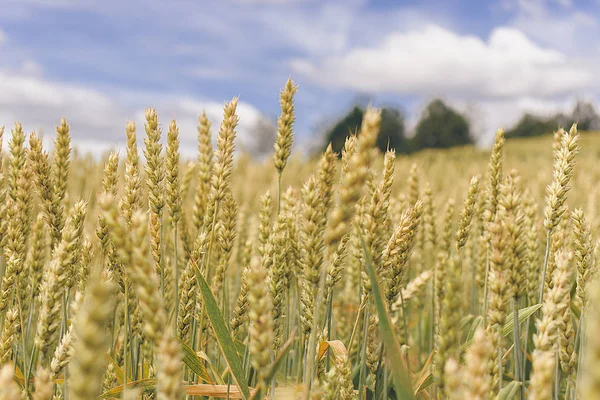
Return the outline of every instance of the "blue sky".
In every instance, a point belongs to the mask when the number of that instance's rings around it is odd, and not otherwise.
[[[290,75],[300,86],[296,102],[298,146],[310,146],[320,130],[345,110],[358,96],[370,96],[376,105],[394,104],[405,109],[409,127],[413,125],[430,97],[439,95],[472,118],[475,133],[485,141],[498,125],[509,126],[525,111],[544,113],[569,110],[578,97],[597,102],[600,78],[596,71],[600,55],[600,0],[503,0],[491,2],[458,0],[395,1],[389,0],[223,0],[219,1],[183,0],[81,1],[69,0],[0,0],[0,124],[12,125],[14,120],[21,120],[26,128],[51,133],[63,114],[71,122],[74,140],[83,150],[102,150],[123,142],[125,121],[133,118],[141,129],[144,106],[156,106],[164,126],[170,118],[178,118],[185,148],[194,147],[196,118],[204,108],[217,125],[223,103],[235,96],[240,95],[240,144],[249,143],[251,128],[260,120],[274,121],[279,111],[278,92]]]

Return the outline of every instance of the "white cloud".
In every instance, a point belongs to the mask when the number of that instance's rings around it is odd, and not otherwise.
[[[571,112],[575,104],[576,100],[573,96],[557,99],[544,99],[526,96],[515,99],[507,99],[485,100],[472,103],[461,101],[450,101],[459,111],[472,118],[471,128],[475,137],[479,138],[481,144],[489,144],[493,139],[493,133],[500,127],[507,129],[512,128],[526,112],[541,117],[549,117],[558,113],[563,113],[567,114]]]
[[[511,0],[506,3],[508,8],[514,12],[514,16],[508,23],[542,45],[550,46],[568,54],[583,57],[595,56],[600,47],[596,39],[600,33],[600,22],[593,13],[583,11],[576,8],[571,0]],[[554,7],[556,3],[560,7]]]
[[[570,112],[577,96],[597,92],[600,82],[593,70],[593,63],[574,59],[550,46],[540,46],[520,30],[512,27],[498,27],[492,30],[486,41],[471,35],[462,35],[436,25],[428,25],[423,28],[389,34],[375,45],[358,47],[341,54],[292,60],[291,67],[299,74],[325,88],[337,88],[376,94],[402,95],[415,97],[421,106],[409,108],[408,126],[414,125],[419,117],[419,110],[432,96],[439,96],[473,119],[473,133],[485,144],[499,126],[511,128],[525,112],[546,116],[559,112]]]
[[[42,132],[46,138],[54,136],[54,129],[62,116],[66,117],[71,127],[73,143],[83,151],[91,151],[98,154],[110,148],[124,149],[125,139],[124,127],[127,120],[135,121],[138,128],[138,142],[143,143],[144,106],[153,106],[157,108],[161,124],[165,130],[169,120],[173,118],[177,120],[180,131],[182,153],[188,157],[193,157],[196,151],[197,119],[204,109],[213,123],[213,135],[217,134],[222,115],[223,102],[201,100],[179,96],[166,96],[162,94],[119,91],[115,92],[104,92],[94,89],[72,84],[49,81],[37,76],[4,70],[0,70],[0,125],[4,124],[9,128],[16,121],[22,121],[25,130]],[[248,136],[252,126],[264,117],[256,108],[240,100],[238,107],[238,113],[240,120],[237,131],[239,144],[248,143],[252,138]]]
[[[41,76],[43,73],[43,69],[41,65],[34,61],[28,60],[24,62],[23,63],[21,69],[22,73],[26,75],[33,76]]]
[[[424,95],[444,94],[466,97],[500,98],[531,95],[544,97],[559,95],[589,86],[594,82],[594,74],[581,65],[572,62],[560,52],[538,46],[518,30],[510,28],[495,28],[487,41],[468,35],[463,36],[437,26],[430,25],[419,31],[389,34],[378,46],[357,48],[343,55],[315,61],[296,60],[291,63],[294,70],[325,86],[341,87],[370,92]]]
[[[161,122],[163,126],[167,126],[168,120],[175,118],[180,130],[182,148],[187,147],[188,154],[192,155],[196,154],[196,145],[198,118],[204,109],[212,125],[213,140],[216,136],[222,119],[224,102],[208,101],[203,101],[191,98],[179,97],[159,102],[156,106],[160,118],[162,114]],[[253,138],[250,133],[259,120],[266,118],[256,108],[249,104],[239,100],[237,108],[237,114],[239,118],[239,123],[237,129],[237,136],[236,147],[246,147]],[[143,121],[143,110],[140,110],[135,117],[135,121]]]
[[[360,92],[399,98],[398,102],[424,102],[433,96],[442,96],[458,108],[471,111],[474,103],[485,120],[481,125],[490,137],[496,125],[510,126],[524,110],[561,110],[566,99],[581,92],[597,92],[600,79],[595,77],[595,67],[600,61],[600,46],[592,40],[600,34],[599,20],[577,9],[572,0],[502,0],[501,6],[491,6],[494,11],[501,9],[505,27],[497,27],[485,38],[464,34],[471,29],[488,29],[493,21],[486,16],[480,21],[465,24],[450,8],[427,4],[374,7],[366,0],[230,0],[208,4],[178,0],[171,2],[149,0],[142,9],[130,2],[97,3],[74,0],[8,0],[6,8],[32,19],[24,22],[23,27],[32,24],[50,8],[81,8],[126,27],[132,14],[141,21],[152,21],[153,30],[131,34],[126,28],[119,43],[105,45],[84,35],[57,54],[47,46],[31,47],[26,40],[10,41],[7,46],[25,44],[8,50],[13,57],[0,63],[0,124],[19,117],[29,127],[43,126],[51,134],[61,114],[69,117],[75,133],[89,147],[99,143],[123,143],[123,129],[126,118],[135,118],[143,135],[142,113],[144,105],[156,105],[164,127],[173,115],[179,120],[186,148],[194,149],[196,116],[204,108],[210,109],[216,133],[223,103],[159,93],[130,92],[125,89],[91,89],[85,85],[54,82],[43,77],[43,66],[48,68],[48,75],[57,70],[28,60],[35,54],[43,63],[49,60],[68,61],[62,76],[89,76],[102,82],[125,82],[134,74],[135,87],[188,88],[200,79],[213,82],[205,89],[210,91],[216,82],[248,92],[273,114],[278,113],[276,92],[291,72],[302,88],[298,96],[299,128],[304,133],[314,127],[309,124],[338,107],[341,98]],[[240,142],[252,140],[242,133],[245,121],[261,119],[261,113],[252,107],[241,119]],[[143,77],[137,62],[151,55],[158,62],[143,64]],[[286,63],[286,57],[295,57],[291,64]],[[3,15],[2,20],[19,20]],[[5,39],[0,29],[0,46]],[[337,91],[330,88],[350,89]]]

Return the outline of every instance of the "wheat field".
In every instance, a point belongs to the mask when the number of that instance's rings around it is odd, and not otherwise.
[[[329,149],[312,161],[292,154],[295,86],[290,79],[280,93],[281,108],[272,158],[262,163],[236,153],[237,97],[224,106],[222,125],[213,128],[204,113],[198,119],[198,156],[192,160],[180,159],[177,121],[160,121],[156,109],[146,109],[143,133],[130,121],[124,128],[125,155],[114,152],[100,160],[78,156],[72,147],[70,127],[64,117],[57,127],[53,148],[46,151],[36,133],[26,134],[19,122],[4,134],[9,150],[3,155],[0,198],[0,399],[255,399],[600,399],[600,282],[595,279],[598,229],[600,135],[568,127],[544,138],[506,141],[500,128],[492,149],[458,148],[396,157],[393,149],[381,154],[375,147],[381,117],[378,109],[368,108],[358,135],[349,135],[341,155]]]

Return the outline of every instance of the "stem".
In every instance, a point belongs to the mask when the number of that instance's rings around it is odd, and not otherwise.
[[[503,375],[502,354],[502,346],[498,346],[498,381],[499,393],[500,393],[502,389],[503,379]],[[502,339],[502,327],[498,325],[498,333],[497,331],[498,336]]]
[[[518,298],[516,295],[513,299],[513,312],[514,328],[513,332],[514,346],[513,352],[514,356],[515,370],[515,378],[521,382],[520,389],[520,399],[522,400],[524,397],[524,381],[522,375],[521,351],[520,342],[520,334],[519,332],[520,328],[518,320]]]
[[[355,322],[347,348],[349,353],[350,353],[356,333],[357,332],[361,314],[363,309],[366,307],[366,301],[363,300],[359,306]]]
[[[388,400],[388,383],[389,377],[388,379],[389,372],[386,364],[385,361],[383,365],[384,377],[383,379],[384,381],[383,400]]]
[[[129,325],[129,330],[128,330],[130,337],[130,353],[132,369],[132,380],[138,380],[138,373],[140,353],[140,345],[139,340],[134,342],[134,338],[131,332],[131,322],[130,319],[128,323]],[[143,362],[142,367],[143,369]]]
[[[62,339],[63,335],[66,334],[67,330],[68,318],[68,296],[66,290],[63,295],[62,302],[62,315],[61,328],[59,336],[59,340]]]
[[[403,344],[408,343],[408,333],[407,326],[406,311],[406,307],[403,296],[402,289],[400,291],[400,296],[402,304],[402,310],[404,337],[403,343],[400,344]]]
[[[298,365],[296,377],[296,384],[299,385],[303,380],[303,368],[305,357],[304,352],[305,354],[305,342],[306,344],[305,334],[303,333],[301,338],[299,342],[298,363]]]
[[[543,269],[541,283],[540,281],[539,301],[540,305],[543,301],[543,296],[546,277],[549,257],[550,247],[551,235],[551,231],[548,231],[546,238],[546,247],[545,252]]]
[[[229,280],[225,272],[224,277],[222,290],[223,304],[223,312],[225,320],[226,325],[228,330],[231,331],[231,327],[230,325],[231,319],[230,315],[229,286]]]
[[[197,349],[197,339],[196,341],[197,336],[198,324],[198,319],[193,317],[192,322],[191,332],[190,339],[190,346],[195,352]]]
[[[278,186],[277,205],[277,215],[278,217],[280,212],[281,194],[281,188],[282,172],[280,171],[278,171]]]
[[[298,386],[302,382],[303,370],[305,355],[305,343],[306,339],[303,325],[301,320],[302,310],[302,303],[301,299],[302,293],[302,286],[300,280],[296,277],[295,281],[296,297],[296,303],[294,308],[296,315],[296,321],[298,328],[301,333],[299,336],[298,345],[297,343],[298,350],[293,361],[297,361],[296,376],[296,382]]]
[[[244,368],[244,371],[246,371],[246,381],[250,380],[249,379],[249,376],[250,368],[248,368],[249,362],[249,337],[247,334],[245,342],[245,347],[243,357],[242,364]]]
[[[312,383],[314,380],[316,372],[316,358],[317,336],[317,331],[319,324],[319,312],[324,297],[325,269],[321,274],[317,291],[316,299],[313,310],[313,318],[310,336],[308,344],[307,355],[308,372],[309,372],[308,378],[306,386],[307,386],[306,397],[308,399],[311,393],[312,387]]]
[[[227,388],[226,399],[229,400],[230,398],[230,394],[231,380],[231,376],[228,372],[227,377]]]
[[[26,333],[23,327],[24,320],[23,319],[23,309],[20,295],[19,286],[19,282],[16,282],[16,289],[17,299],[19,310],[19,314],[21,326],[21,337],[23,349],[23,366],[25,371],[31,370],[27,366],[27,357],[26,336],[25,338]],[[29,379],[29,375],[24,376],[24,383],[25,395],[28,396],[29,394],[29,387],[28,383]]]
[[[161,279],[161,293],[163,301],[166,308],[165,289],[165,274],[163,262],[162,252],[160,253],[159,264]],[[160,232],[159,247],[159,252],[160,250],[162,245],[163,239],[163,227],[162,220],[159,215]]]
[[[123,368],[123,382],[124,380],[123,389],[123,399],[127,399],[126,393],[127,389],[127,370],[128,366],[127,359],[127,354],[129,334],[128,324],[129,320],[128,289],[128,284],[129,283],[125,282],[125,309],[124,344],[123,355],[124,353]]]
[[[357,397],[360,399],[364,399],[363,395],[365,379],[366,369],[366,352],[367,346],[368,326],[369,312],[368,308],[365,308],[364,318],[363,337],[363,341],[361,351],[361,359],[359,380],[358,389],[359,396]]]
[[[489,287],[488,289],[489,273],[490,268],[489,253],[489,240],[486,245],[486,254],[487,252],[486,261],[486,266],[484,280],[484,301],[483,316],[484,320],[483,322],[483,326],[487,326],[488,303],[488,295]]]
[[[288,317],[285,326],[285,338],[289,337],[289,333],[291,332],[292,326],[292,317],[293,319],[291,303],[292,304],[291,296],[292,296],[292,286],[291,283],[288,291],[287,302]],[[289,360],[289,350],[285,356],[285,362],[284,375],[287,380],[290,371]]]
[[[174,329],[175,337],[177,337],[177,326],[179,307],[179,274],[178,251],[178,241],[177,243],[178,235],[178,224],[175,220],[174,225],[174,240],[175,274],[175,285],[174,283],[175,291],[175,304],[174,319],[173,317],[174,323],[173,325]]]
[[[66,291],[63,296],[63,318],[62,323],[61,332],[59,336],[59,341],[65,335],[67,331],[68,317],[69,293],[70,292]],[[67,371],[65,366],[64,394],[66,400],[68,400],[69,391],[68,388],[68,380],[66,374]]]
[[[433,270],[433,276],[430,284],[431,292],[431,301],[430,324],[430,341],[428,350],[433,351],[435,347],[435,336],[436,314],[436,308],[435,304],[436,302],[435,298],[436,290],[436,283],[437,275],[435,267]]]
[[[326,303],[327,305],[327,309],[325,317],[325,328],[327,328],[327,340],[331,339],[332,317],[333,316],[332,311],[333,291],[330,291],[332,292],[328,294]]]
[[[332,317],[333,316],[332,311],[333,292],[329,296],[327,303],[327,312],[325,317],[326,322],[327,334],[327,341],[331,340]],[[326,367],[328,370],[330,366],[330,352],[327,352]]]
[[[559,399],[560,389],[560,370],[559,359],[558,348],[555,348],[555,364],[554,385],[554,394],[553,396],[554,400],[558,400]]]
[[[208,263],[210,262],[212,250],[213,239],[214,233],[214,229],[216,222],[216,218],[219,211],[219,203],[215,202],[215,208],[212,221],[210,232],[205,232],[210,235],[209,238],[208,249],[202,260],[202,268],[199,272],[208,280]],[[202,334],[203,327],[204,323],[205,311],[205,306],[203,305],[200,309],[199,321],[201,322],[199,326],[199,333]],[[193,341],[197,340],[194,336]]]
[[[580,382],[581,376],[581,370],[582,358],[584,357],[582,353],[583,351],[584,339],[585,337],[583,329],[584,329],[584,315],[586,307],[584,306],[581,311],[575,342],[576,347],[578,343],[577,366],[576,368],[577,378],[575,382],[573,392],[577,394],[577,389]],[[579,339],[579,343],[576,341]]]
[[[26,337],[29,337],[29,335],[31,327],[32,319],[35,308],[35,300],[34,296],[33,291],[32,291],[30,296],[28,320],[26,330]]]
[[[113,322],[111,325],[111,339],[110,356],[115,359],[115,350],[118,338],[116,337],[118,336],[115,332],[117,328],[117,315],[118,317],[117,307],[115,307],[113,314]]]
[[[31,356],[29,366],[27,371],[27,375],[28,377],[31,376],[32,369],[35,364],[37,364],[38,351],[39,351],[37,346],[34,344],[33,350]]]
[[[423,322],[421,318],[417,321],[418,334],[417,345],[417,365],[421,366],[423,351],[422,353],[423,343]],[[421,315],[423,310],[422,306],[419,303],[419,307],[417,308],[418,314],[419,315]],[[408,343],[408,337],[406,337],[406,343]]]
[[[476,260],[475,256],[477,253],[478,248],[477,247],[477,240],[473,240],[471,264],[471,275],[470,302],[470,306],[471,314],[475,314],[477,310],[475,310],[477,302],[476,294],[477,290],[476,279]]]
[[[529,316],[526,320],[526,324],[524,342],[524,349],[523,354],[524,356],[522,362],[523,379],[526,380],[527,362],[528,348],[529,338],[530,324],[530,320]]]
[[[301,367],[303,359],[304,349],[304,335],[301,320],[302,305],[301,302],[301,285],[299,279],[294,275],[292,282],[295,292],[294,302],[292,306],[293,310],[293,315],[290,309],[291,316],[292,314],[299,333],[298,338],[295,344],[295,349],[293,361],[291,366],[291,370],[295,370],[297,384],[301,383]]]

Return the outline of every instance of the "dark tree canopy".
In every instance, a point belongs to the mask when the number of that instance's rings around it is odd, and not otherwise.
[[[355,106],[326,133],[326,144],[327,146],[330,142],[334,151],[340,154],[341,150],[343,149],[346,137],[359,131],[364,112],[360,107]]]
[[[421,118],[416,127],[415,135],[412,140],[413,144],[413,149],[417,150],[425,148],[447,148],[462,145],[472,144],[474,141],[470,133],[469,123],[465,117],[447,105],[441,99],[433,99],[429,104],[422,114]]]
[[[382,108],[380,131],[377,141],[377,146],[382,152],[388,149],[395,149],[399,153],[407,152],[405,136],[404,118],[401,111],[390,107]],[[338,121],[326,134],[326,144],[332,143],[333,150],[339,154],[343,148],[347,136],[359,133],[364,113],[364,109],[358,106],[353,106],[347,114]]]
[[[515,126],[505,132],[505,136],[508,138],[523,137],[530,137],[553,133],[559,127],[559,122],[557,117],[545,118],[540,117],[527,113],[525,113]]]
[[[559,128],[569,129],[572,124],[576,122],[580,131],[600,130],[600,117],[591,103],[582,101],[578,101],[570,115],[561,113],[548,117],[537,116],[529,113],[524,114],[518,122],[510,129],[505,132],[506,138],[525,137],[531,137],[554,133]]]
[[[407,143],[405,135],[404,117],[400,110],[392,108],[382,108],[380,131],[377,141],[377,147],[383,152],[389,149],[395,149],[397,153],[404,153],[408,152]]]

